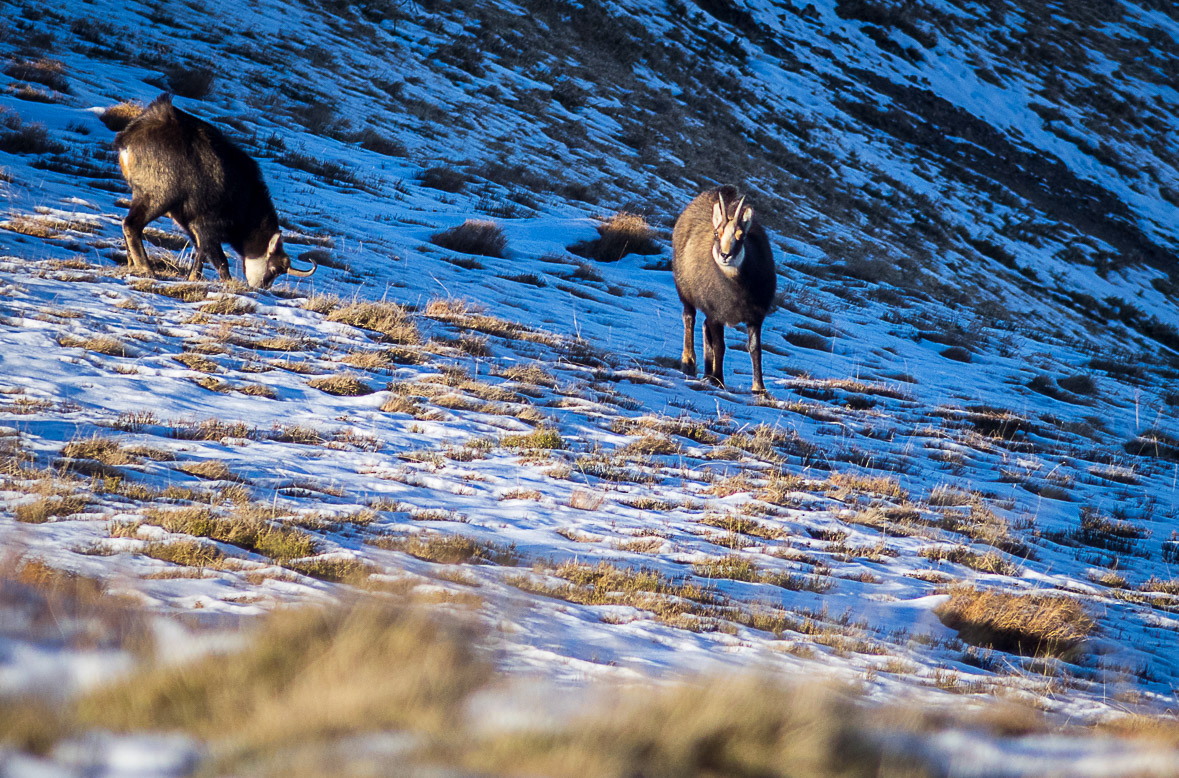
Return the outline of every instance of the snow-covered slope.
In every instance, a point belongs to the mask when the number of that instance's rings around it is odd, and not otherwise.
[[[1176,463],[1176,316],[1171,268],[1179,241],[1175,58],[1179,19],[1163,4],[890,4],[874,2],[288,3],[173,5],[101,1],[13,7],[0,46],[8,66],[0,80],[0,426],[6,459],[0,521],[4,547],[135,596],[150,614],[232,628],[280,605],[336,597],[355,586],[435,597],[443,608],[473,610],[502,636],[501,669],[577,685],[605,676],[637,681],[759,667],[792,678],[827,672],[881,699],[1010,696],[1077,721],[1168,710],[1176,681]],[[149,101],[167,87],[182,107],[220,125],[260,160],[294,252],[316,251],[318,274],[273,290],[127,277],[120,225],[127,204],[102,113],[122,100]],[[731,332],[727,390],[713,390],[677,371],[682,332],[667,240],[676,214],[696,192],[723,180],[745,187],[778,252],[780,304],[764,328],[767,398],[753,398],[741,334]],[[1082,606],[1089,634],[1048,646],[972,646],[938,617],[965,581],[980,591],[1062,596]],[[17,629],[5,690],[28,690],[65,671],[86,687],[127,664],[119,652],[81,667],[78,653]],[[645,215],[663,252],[600,262],[570,252],[618,209]],[[468,219],[494,220],[506,238],[505,256],[476,256],[441,247],[431,237]],[[148,237],[160,266],[184,269],[192,250],[162,221]]]

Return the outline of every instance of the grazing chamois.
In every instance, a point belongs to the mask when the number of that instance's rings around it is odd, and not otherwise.
[[[696,375],[694,332],[697,309],[704,312],[704,355],[705,379],[723,388],[724,327],[746,324],[753,375],[752,391],[756,393],[765,393],[761,365],[761,328],[776,292],[776,273],[771,246],[765,230],[753,220],[753,211],[736,187],[726,185],[700,194],[686,207],[677,220],[673,232],[673,272],[675,285],[683,306],[684,341],[681,367],[687,375]]]
[[[173,106],[170,95],[164,93],[115,137],[121,171],[132,191],[132,204],[122,224],[131,266],[139,273],[154,277],[143,244],[143,228],[161,215],[168,215],[187,234],[197,250],[190,280],[200,279],[204,258],[209,259],[224,282],[232,277],[221,244],[226,242],[242,257],[245,277],[250,286],[266,288],[282,273],[305,278],[317,270],[314,258],[310,270],[294,270],[283,247],[277,216],[258,164],[212,125]]]

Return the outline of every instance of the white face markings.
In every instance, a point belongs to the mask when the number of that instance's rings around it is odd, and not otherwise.
[[[244,257],[246,280],[252,287],[261,287],[265,280],[271,261],[277,253],[282,254],[281,234],[277,232],[270,239],[265,255],[258,257]]]
[[[127,148],[123,148],[119,153],[119,162],[121,170],[125,178],[128,177],[128,172],[133,162],[133,156],[131,150]]]
[[[733,218],[729,219],[723,197],[718,195],[718,202],[714,204],[712,219],[714,230],[714,240],[712,250],[713,258],[722,271],[732,273],[739,269],[745,257],[744,238],[752,220],[752,209],[744,206],[744,197],[738,203]]]
[[[265,279],[268,265],[268,261],[267,257],[247,257],[244,262],[246,279],[248,284],[253,287],[260,287]]]

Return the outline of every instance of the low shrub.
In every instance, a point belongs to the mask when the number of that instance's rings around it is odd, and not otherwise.
[[[951,346],[938,353],[944,357],[951,360],[966,363],[972,362],[972,355],[970,351],[960,346]]]
[[[464,190],[468,182],[468,177],[464,172],[452,167],[445,165],[441,166],[435,166],[425,169],[420,176],[421,186],[451,193],[457,193]]]
[[[354,375],[346,373],[339,373],[334,375],[318,377],[309,381],[308,385],[313,388],[335,396],[357,396],[371,394],[374,390]]]
[[[143,105],[137,101],[125,101],[109,107],[103,110],[99,117],[100,121],[109,129],[115,132],[121,131],[143,111]]]
[[[501,438],[500,444],[506,448],[517,449],[541,449],[548,450],[565,448],[565,442],[556,429],[548,427],[541,427],[528,434],[506,435]]]
[[[1095,628],[1095,622],[1078,600],[1069,596],[1038,593],[1018,593],[978,589],[973,586],[959,586],[950,590],[950,599],[936,609],[935,613],[945,625],[958,631],[960,637],[967,643],[1025,655],[1066,657],[1072,655]]]
[[[10,62],[4,69],[4,74],[19,80],[41,84],[59,92],[68,94],[71,90],[65,77],[65,66],[59,61],[46,58],[36,60],[24,60]]]
[[[51,139],[45,126],[40,123],[25,123],[18,113],[0,108],[0,151],[16,154],[36,154],[55,153],[63,150],[63,146]]]
[[[616,262],[628,254],[651,255],[660,254],[663,250],[656,240],[654,231],[641,215],[620,211],[598,226],[599,238],[579,242],[568,248],[570,252],[579,256],[604,262]]]
[[[339,322],[381,333],[385,341],[402,345],[418,345],[421,341],[420,333],[405,308],[395,303],[387,301],[377,302],[358,301],[345,306],[332,308],[328,314],[328,321]]]
[[[506,250],[507,240],[500,227],[495,222],[469,219],[462,224],[439,232],[431,236],[431,242],[443,248],[462,253],[483,256],[503,258]]]

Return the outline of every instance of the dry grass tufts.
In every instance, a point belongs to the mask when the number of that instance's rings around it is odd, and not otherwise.
[[[898,479],[890,477],[862,475],[848,472],[832,473],[829,479],[830,484],[840,490],[865,493],[896,500],[904,500],[908,498],[908,492],[901,487]]]
[[[4,67],[4,74],[18,80],[40,84],[60,93],[69,93],[70,89],[65,76],[65,65],[60,61],[44,57],[34,60],[13,60]]]
[[[721,528],[728,532],[741,534],[768,540],[780,540],[788,537],[788,533],[778,528],[764,525],[742,516],[732,514],[714,515],[706,516],[700,520],[701,524]]]
[[[520,395],[501,385],[492,384],[476,380],[465,380],[458,385],[458,389],[486,401],[502,403],[520,403],[524,401]]]
[[[152,411],[139,411],[137,412],[121,412],[111,426],[115,429],[126,432],[136,433],[141,431],[146,427],[158,424],[159,420]]]
[[[203,313],[218,315],[241,315],[253,313],[258,309],[255,302],[249,299],[234,295],[224,295],[210,303],[200,306],[199,310]]]
[[[300,425],[280,425],[276,423],[269,436],[272,441],[302,445],[312,445],[316,446],[323,445],[329,440],[319,432],[312,428]]]
[[[3,228],[20,234],[43,239],[50,239],[59,237],[64,230],[69,229],[66,221],[45,217],[37,217],[22,215],[15,215],[0,224]]]
[[[937,522],[939,527],[966,535],[975,541],[985,543],[1015,556],[1026,558],[1034,558],[1034,551],[1012,534],[1010,523],[977,501],[970,505],[968,512],[946,511]]]
[[[64,446],[61,453],[62,457],[69,459],[91,459],[110,466],[119,466],[131,464],[141,461],[141,457],[129,450],[125,449],[116,441],[110,438],[95,437],[88,439],[69,442]]]
[[[642,511],[665,512],[675,510],[682,506],[678,503],[670,500],[648,496],[640,496],[632,498],[619,501],[624,505]]]
[[[997,552],[989,551],[981,555],[962,545],[953,546],[938,545],[924,548],[919,551],[920,556],[940,563],[944,561],[961,564],[982,572],[1004,575],[1016,575],[1019,571],[1019,567]]]
[[[313,342],[305,338],[282,335],[276,335],[259,338],[255,340],[246,338],[236,334],[227,339],[230,343],[247,349],[262,351],[299,352],[306,351]]]
[[[65,335],[57,340],[61,346],[68,348],[80,348],[109,356],[124,357],[131,355],[126,344],[115,338],[108,336],[97,336],[82,338],[70,335]]]
[[[318,377],[307,382],[310,387],[335,396],[359,396],[371,394],[374,390],[353,374],[345,373],[338,373],[333,375]]]
[[[1124,589],[1128,588],[1128,582],[1125,577],[1113,570],[1105,570],[1101,571],[1091,570],[1087,574],[1089,580],[1107,587],[1117,589]]]
[[[667,539],[657,536],[641,536],[623,540],[616,540],[611,542],[611,548],[622,551],[651,554],[660,552],[669,545]]]
[[[212,391],[218,391],[219,394],[227,395],[233,391],[233,387],[227,382],[211,376],[197,376],[191,381],[199,386],[198,387]]]
[[[437,336],[431,339],[431,343],[440,348],[447,347],[455,349],[470,356],[479,357],[491,357],[493,353],[488,343],[488,336],[465,333],[456,338],[449,338],[442,336]]]
[[[212,460],[208,461],[183,463],[177,468],[181,471],[205,480],[241,482],[245,480],[236,475],[225,463],[220,461]]]
[[[260,435],[256,427],[251,427],[243,421],[227,423],[215,418],[210,418],[200,421],[183,421],[177,422],[171,432],[172,436],[178,439],[206,441],[220,441],[227,438],[236,439],[258,439]]]
[[[11,476],[20,475],[28,463],[34,460],[34,456],[23,448],[19,434],[13,434],[7,430],[5,434],[0,435],[0,475]]]
[[[421,615],[374,602],[359,605],[282,611],[270,617],[245,648],[230,656],[214,655],[181,665],[161,665],[83,697],[77,704],[77,718],[83,725],[117,731],[178,730],[219,743],[216,764],[206,765],[213,774],[257,772],[259,759],[284,753],[292,764],[270,766],[278,775],[309,770],[313,775],[337,772],[325,764],[322,772],[299,759],[314,745],[328,750],[342,735],[401,730],[441,734],[457,725],[466,696],[484,683],[489,670],[471,651],[472,640],[457,627],[444,626]]]
[[[338,308],[342,305],[342,301],[338,296],[329,294],[313,294],[305,299],[302,304],[302,308],[321,314],[327,314]]]
[[[500,258],[504,257],[507,245],[507,239],[499,225],[491,221],[468,219],[461,224],[431,235],[430,241],[440,247],[461,253]]]
[[[249,383],[233,387],[233,391],[249,396],[260,397],[268,399],[277,399],[277,394],[274,389],[264,384],[256,383]]]
[[[552,388],[556,386],[556,380],[549,371],[536,364],[521,365],[503,369],[496,371],[495,374],[509,381],[534,386]]]
[[[387,370],[396,363],[393,353],[389,350],[379,350],[353,349],[340,358],[341,362],[355,368],[370,371],[382,371]]]
[[[490,335],[510,339],[518,339],[553,346],[561,346],[562,340],[554,334],[530,328],[522,324],[486,314],[483,306],[460,298],[436,298],[427,305],[424,315],[437,320],[450,323],[465,329],[478,331]],[[548,382],[538,385],[551,386],[556,383],[550,378]]]
[[[696,575],[707,578],[720,578],[739,581],[756,582],[760,580],[761,573],[756,562],[749,558],[733,554],[700,562],[693,564],[693,571]]]
[[[711,595],[689,584],[676,585],[656,570],[643,568],[635,569],[618,567],[607,562],[600,562],[597,566],[576,562],[566,562],[554,570],[554,574],[567,580],[576,587],[585,587],[592,590],[584,601],[590,604],[616,601],[616,595],[622,595],[624,599],[639,593],[659,593],[683,596],[687,599],[708,602],[712,600]]]
[[[545,571],[568,581],[557,586],[525,576],[510,577],[506,582],[527,591],[585,605],[627,605],[649,611],[658,619],[673,626],[696,631],[719,628],[721,618],[735,617],[737,609],[717,607],[715,593],[689,582],[673,582],[655,570],[621,568],[606,562],[592,565],[573,561]]]
[[[17,505],[13,510],[13,517],[20,522],[32,524],[41,524],[56,518],[70,516],[84,511],[89,503],[84,497],[73,495],[64,496],[45,496],[30,502]]]
[[[584,490],[573,490],[570,496],[569,503],[570,507],[578,510],[595,511],[601,508],[605,501],[605,496],[600,493],[591,492]]]
[[[1139,591],[1148,592],[1159,592],[1172,595],[1179,595],[1179,579],[1160,579],[1152,575],[1149,579],[1136,587]]]
[[[706,424],[685,416],[678,417],[644,416],[636,418],[617,418],[612,422],[611,431],[621,434],[633,434],[651,431],[673,436],[683,437],[705,445],[716,445],[721,439]]]
[[[543,499],[543,494],[537,490],[518,487],[509,490],[500,495],[498,499],[502,501],[507,500],[522,500],[539,501]]]
[[[881,752],[881,709],[865,709],[829,687],[788,688],[767,677],[706,678],[604,699],[585,714],[542,728],[511,728],[473,733],[469,712],[474,695],[492,682],[490,665],[479,654],[479,635],[453,621],[442,623],[416,610],[393,607],[382,597],[329,607],[282,610],[266,618],[243,647],[178,664],[163,662],[84,695],[58,714],[19,708],[0,714],[0,737],[44,754],[62,735],[99,728],[120,732],[180,731],[216,746],[198,767],[202,774],[352,775],[371,772],[373,750],[353,747],[372,733],[408,734],[408,753],[399,738],[394,764],[427,765],[432,772],[490,775],[695,776],[814,776],[818,778],[925,775],[921,769]]]
[[[806,491],[806,479],[802,476],[775,470],[757,495],[758,500],[763,500],[777,506],[790,507],[798,505],[799,498],[794,495]]]
[[[239,547],[279,561],[311,556],[317,552],[317,543],[311,535],[301,530],[273,522],[275,515],[270,508],[254,505],[237,508],[229,517],[216,516],[211,509],[202,506],[177,509],[148,508],[143,515],[143,523],[160,526],[170,532],[208,538]]]
[[[0,606],[7,615],[7,636],[19,634],[21,642],[36,641],[47,647],[87,650],[119,649],[144,658],[154,646],[151,627],[145,614],[134,599],[111,593],[104,581],[52,566],[41,560],[14,553],[9,549],[0,558]],[[9,685],[0,708],[0,745],[42,754],[73,727],[63,717],[68,711],[52,708],[46,703],[20,698],[13,693],[14,687]],[[58,693],[77,684],[77,679],[63,680],[63,688],[44,690]],[[14,689],[21,689],[23,679],[17,677]],[[19,623],[19,633],[12,632]]]
[[[101,122],[109,129],[115,132],[119,132],[123,129],[142,112],[144,106],[137,101],[127,101],[105,108],[99,117]]]
[[[932,489],[928,498],[928,505],[938,507],[957,507],[971,504],[976,498],[969,492],[946,485],[938,485]]]
[[[829,576],[819,575],[802,576],[783,572],[761,570],[756,561],[751,558],[735,554],[707,560],[693,565],[693,572],[698,576],[709,579],[724,579],[756,583],[764,583],[795,591],[803,590],[821,593],[827,591],[833,586],[833,582]]]
[[[381,412],[392,413],[403,413],[420,419],[430,417],[432,413],[424,408],[419,398],[395,394],[391,394],[380,407]]]
[[[30,696],[22,698],[9,694],[0,708],[0,743],[8,749],[15,749],[39,756],[48,754],[59,739],[74,733],[73,728],[61,709],[48,701]]]
[[[540,427],[535,430],[526,434],[505,435],[500,440],[500,445],[506,448],[524,450],[545,450],[564,449],[566,445],[556,428],[546,427]]]
[[[318,360],[310,359],[298,361],[293,361],[288,358],[283,360],[274,360],[268,363],[270,366],[301,375],[318,375],[323,374],[327,371],[319,364]]]
[[[144,555],[163,561],[182,566],[200,569],[209,568],[219,568],[223,563],[225,556],[221,551],[211,544],[195,540],[180,540],[164,542],[150,542],[143,550]]]
[[[285,563],[286,568],[320,580],[357,586],[364,585],[370,576],[384,572],[378,567],[352,557],[322,556],[308,559],[300,559]]]
[[[742,472],[732,476],[718,479],[709,489],[708,493],[721,498],[727,497],[736,494],[750,492],[756,487],[745,474]]]
[[[177,362],[192,370],[205,373],[213,373],[217,371],[218,367],[217,363],[198,353],[192,352],[184,352],[172,358]]]
[[[597,227],[599,238],[580,242],[569,247],[570,252],[579,256],[603,262],[614,262],[629,254],[652,255],[661,253],[662,249],[655,239],[655,234],[642,215],[623,211],[616,213]]]
[[[208,285],[204,282],[161,283],[147,279],[135,279],[127,285],[136,291],[155,293],[171,297],[186,302],[199,302],[208,298]]]
[[[1101,720],[1095,724],[1094,728],[1100,735],[1111,735],[1121,738],[1129,738],[1173,749],[1179,748],[1179,722],[1173,712],[1163,716],[1156,716],[1137,714],[1129,714]]]
[[[328,314],[328,321],[345,323],[357,327],[381,333],[383,341],[401,345],[417,345],[421,343],[421,335],[406,309],[395,303],[387,301],[377,302],[364,302],[358,301],[342,307],[333,307]]]
[[[370,544],[383,549],[402,552],[424,560],[444,564],[458,564],[474,562],[510,566],[516,565],[520,559],[514,545],[505,546],[460,535],[416,535],[405,537],[395,537],[387,536],[373,539]]]
[[[1068,596],[1037,593],[1020,594],[995,590],[981,590],[969,585],[952,587],[949,600],[934,611],[946,626],[958,631],[962,640],[975,645],[1032,656],[1073,656],[1097,624],[1077,599]]]
[[[40,560],[18,560],[13,564],[7,559],[0,574],[0,580],[18,583],[31,588],[44,595],[60,596],[72,600],[92,601],[101,597],[105,590],[103,582],[53,567]]]
[[[625,445],[620,451],[645,456],[655,456],[674,455],[682,453],[682,447],[679,443],[664,435],[647,433]]]
[[[798,456],[805,462],[813,458],[818,451],[817,446],[801,438],[796,431],[762,424],[747,431],[732,435],[723,442],[724,447],[738,449],[768,462],[780,464],[785,461],[787,455]]]
[[[0,406],[4,412],[19,415],[30,415],[39,413],[53,407],[54,403],[46,399],[32,398],[26,396],[22,394],[14,398],[11,404]]]
[[[573,463],[580,480],[594,478],[617,483],[626,483],[653,484],[661,481],[660,476],[645,466],[649,464],[644,458],[636,461],[634,457],[626,457],[599,452],[577,457]],[[570,470],[569,475],[564,477],[571,478],[574,471]]]
[[[582,775],[600,778],[630,778],[634,776],[805,776],[812,778],[871,778],[875,776],[920,776],[925,773],[884,755],[866,727],[867,714],[833,691],[821,688],[789,689],[763,678],[720,678],[677,686],[664,692],[638,694],[560,730],[516,731],[468,751],[466,766],[493,774],[546,775]]]

